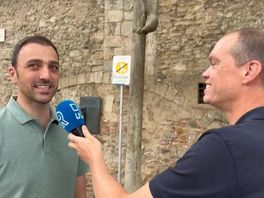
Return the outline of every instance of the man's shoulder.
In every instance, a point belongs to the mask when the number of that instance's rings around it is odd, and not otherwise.
[[[0,107],[0,122],[2,119],[3,118],[6,116],[7,110],[7,106],[3,106],[5,107]]]
[[[225,134],[229,135],[231,133],[237,131],[237,129],[238,127],[234,125],[228,125],[230,126],[225,126],[220,128],[216,128],[210,129],[203,133],[199,138],[199,140],[205,137],[217,135],[218,136],[225,136]]]
[[[12,126],[11,123],[12,125],[12,120],[10,116],[10,112],[9,114],[8,109],[5,105],[5,107],[0,108],[0,132],[3,133],[8,127]]]
[[[262,120],[258,120],[260,121],[250,121],[239,124],[231,125],[228,126],[215,129],[211,129],[202,134],[199,140],[207,141],[214,140],[222,141],[223,142],[231,148],[235,146],[242,146],[242,144],[246,144],[245,143],[254,145],[257,139],[258,140],[264,140],[264,133],[262,133],[262,132],[264,125]]]
[[[7,114],[10,113],[10,109],[12,109],[10,107],[13,101],[12,102],[13,98],[9,98],[11,99],[4,105],[0,106],[0,121],[2,121],[5,117],[6,119]]]

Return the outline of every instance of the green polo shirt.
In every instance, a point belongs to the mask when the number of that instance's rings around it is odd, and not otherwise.
[[[38,120],[31,117],[18,105],[14,98],[11,98],[6,107],[0,110],[0,198],[73,198],[75,191],[76,177],[85,174],[87,167],[84,162],[79,159],[75,151],[68,147],[68,141],[67,137],[68,133],[59,125],[54,114],[45,131],[41,126]]]

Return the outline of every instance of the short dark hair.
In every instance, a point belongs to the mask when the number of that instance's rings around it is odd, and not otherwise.
[[[24,46],[31,43],[35,43],[46,46],[51,46],[55,51],[59,59],[59,55],[57,49],[53,43],[52,42],[52,41],[45,37],[40,35],[36,35],[32,36],[29,36],[24,38],[18,42],[15,46],[13,50],[11,61],[11,65],[16,68],[17,64],[18,55],[23,46]]]
[[[264,32],[262,29],[258,28],[243,28],[236,31],[234,31],[234,33],[238,32],[238,39],[236,43],[234,45],[231,50],[231,53],[234,58],[237,65],[240,66],[251,60],[258,60],[261,64],[263,68],[264,66]]]

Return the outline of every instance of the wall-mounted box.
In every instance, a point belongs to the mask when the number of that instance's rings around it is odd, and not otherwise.
[[[91,133],[94,134],[99,134],[100,130],[100,117],[101,101],[100,97],[90,96],[84,96],[80,98],[80,108],[83,115],[84,116],[85,124],[88,128]]]

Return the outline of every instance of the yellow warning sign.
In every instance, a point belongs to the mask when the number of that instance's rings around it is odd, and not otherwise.
[[[124,61],[121,61],[116,64],[116,68],[115,68],[117,73],[122,74],[120,75],[125,74],[128,72],[128,63]]]

